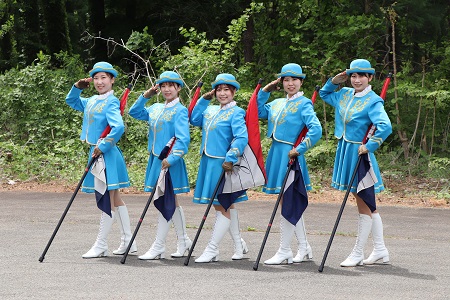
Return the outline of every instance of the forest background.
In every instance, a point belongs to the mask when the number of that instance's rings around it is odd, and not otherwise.
[[[170,0],[160,1],[126,0],[0,0],[0,183],[60,181],[69,184],[78,182],[87,159],[87,147],[79,141],[82,115],[65,104],[64,98],[74,82],[85,77],[96,61],[107,60],[121,71],[114,88],[118,98],[129,82],[133,84],[128,108],[142,92],[151,86],[162,71],[175,70],[182,76],[186,84],[181,97],[187,106],[199,81],[204,82],[203,92],[209,91],[211,83],[218,73],[227,72],[234,74],[242,87],[235,98],[244,110],[259,77],[267,83],[273,80],[284,64],[294,62],[301,65],[307,76],[302,89],[309,98],[317,84],[321,86],[330,76],[347,68],[352,59],[367,58],[377,71],[372,87],[378,93],[387,74],[392,71],[394,77],[388,92],[385,106],[395,130],[376,153],[388,190],[394,181],[414,182],[424,192],[450,203],[450,153],[449,142],[450,120],[450,4],[448,0],[350,1],[345,0],[253,1],[222,0],[212,1]],[[335,111],[318,98],[315,109],[324,129],[321,141],[306,154],[316,191],[329,184],[334,158],[336,143],[333,133]],[[147,161],[147,123],[132,119],[125,111],[126,131],[119,144],[124,154],[133,186],[141,190]],[[194,186],[199,161],[200,129],[191,128],[191,145],[186,158],[190,183]],[[265,137],[266,124],[261,120],[263,150],[266,154],[271,141]],[[83,92],[86,97],[96,92],[92,88]],[[153,97],[149,104],[162,101],[162,97]],[[284,97],[280,91],[271,98]]]

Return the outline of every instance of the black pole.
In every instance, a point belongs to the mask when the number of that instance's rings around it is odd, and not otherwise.
[[[285,186],[291,169],[293,164],[294,163],[298,163],[297,160],[294,160],[293,163],[290,163],[287,169],[285,176],[283,180],[282,186],[278,195],[272,214],[268,225],[266,231],[263,241],[261,246],[256,260],[253,267],[253,270],[257,271],[258,269],[259,264],[265,245],[276,214],[279,204],[284,193]]]
[[[144,218],[151,203],[153,197],[157,188],[158,178],[154,186],[154,188],[149,197],[143,211],[134,231],[134,232],[130,240],[126,250],[121,260],[121,264],[124,264],[127,258],[128,254],[137,234]]]
[[[52,235],[39,259],[40,262],[43,262],[44,259],[46,254],[56,235],[62,223],[78,192],[87,174],[95,161],[96,161],[97,157],[95,157],[91,159],[74,192],[62,215],[55,229],[54,230]]]
[[[362,158],[360,154],[349,184],[343,201],[340,208],[334,227],[332,232],[325,252],[320,266],[319,267],[318,271],[321,272],[323,271],[324,265],[334,237],[339,223],[345,207],[348,196],[349,196],[352,184],[354,181]]]
[[[198,239],[204,224],[213,202],[216,195],[218,191],[220,184],[222,180],[225,175],[225,171],[223,169],[220,177],[217,183],[209,202],[198,229],[195,237],[189,250],[188,256],[187,256],[183,265],[188,266],[189,262],[191,256]]]

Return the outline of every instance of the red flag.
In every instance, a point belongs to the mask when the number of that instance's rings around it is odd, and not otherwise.
[[[235,165],[231,174],[227,173],[224,177],[224,181],[218,194],[218,199],[220,203],[224,202],[224,207],[231,205],[237,197],[241,196],[243,191],[253,187],[262,186],[266,181],[266,175],[260,138],[258,114],[257,96],[263,79],[260,79],[250,99],[245,118],[248,132],[248,144],[245,148],[243,153],[238,163]]]
[[[123,115],[126,105],[129,94],[131,90],[132,85],[130,83],[125,90],[120,101],[120,111],[121,115]],[[101,135],[100,138],[104,138],[105,137],[110,133],[111,129],[111,128],[108,124],[107,126]]]
[[[248,145],[256,158],[258,166],[263,174],[265,182],[267,178],[265,170],[262,149],[260,139],[260,133],[259,124],[258,109],[257,96],[259,91],[261,87],[262,79],[260,79],[249,101],[249,104],[247,108],[246,115],[245,119],[249,138]]]
[[[203,82],[199,82],[198,84],[195,92],[188,108],[188,118],[190,118],[192,112],[198,100],[200,95],[202,84],[203,86]]]

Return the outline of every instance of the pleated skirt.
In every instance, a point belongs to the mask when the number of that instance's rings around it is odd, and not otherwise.
[[[282,143],[272,140],[272,145],[270,149],[266,161],[266,165],[267,183],[262,189],[264,193],[271,194],[279,194],[286,174],[289,160],[288,153],[292,149],[292,145]],[[302,173],[306,189],[311,191],[312,187],[310,180],[307,166],[306,161],[304,155],[298,156],[298,160]]]
[[[358,149],[361,144],[350,143],[341,138],[338,143],[336,153],[334,166],[331,186],[336,189],[340,190],[345,191],[347,190],[358,160]],[[369,152],[369,156],[371,161],[373,170],[377,178],[378,182],[374,186],[375,192],[378,193],[385,189],[383,183],[380,173],[379,167],[374,154]],[[351,185],[351,192],[356,192],[357,183],[359,182],[357,174],[354,181]]]
[[[210,201],[215,188],[222,173],[222,165],[225,159],[213,158],[209,157],[205,155],[202,155],[199,168],[194,195],[193,202],[199,204],[208,204]],[[236,203],[248,200],[248,195],[245,193],[239,197],[234,203]],[[213,202],[214,205],[220,205],[217,199],[217,195],[215,195]]]
[[[184,159],[180,159],[177,163],[169,167],[170,172],[173,186],[175,194],[186,193],[190,191],[189,183],[187,173],[186,167]],[[162,161],[156,156],[150,153],[146,170],[145,183],[144,187],[144,191],[148,192],[152,192],[154,189],[161,171],[161,165]]]
[[[114,190],[130,186],[130,183],[126,166],[124,158],[120,149],[116,146],[105,153],[103,153],[105,164],[106,175],[107,185],[107,190]],[[88,172],[84,180],[81,188],[82,192],[91,193],[95,193],[94,182],[94,177],[91,172]],[[95,146],[90,146],[89,158],[91,158]]]

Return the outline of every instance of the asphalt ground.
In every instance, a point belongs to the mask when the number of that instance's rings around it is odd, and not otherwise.
[[[210,238],[214,217],[213,208],[207,218],[189,265],[184,266],[184,259],[172,259],[169,254],[176,251],[175,229],[171,228],[167,237],[166,259],[155,261],[142,261],[130,255],[124,265],[120,263],[122,255],[93,259],[82,259],[81,255],[91,247],[96,238],[100,213],[96,206],[92,195],[78,194],[42,263],[38,260],[70,199],[70,193],[0,192],[0,266],[0,299],[302,299],[450,299],[450,209],[411,208],[380,206],[379,210],[383,219],[386,245],[389,250],[392,264],[342,268],[338,264],[345,259],[354,245],[357,227],[357,208],[349,204],[345,209],[322,273],[318,272],[340,205],[311,202],[305,213],[305,220],[308,240],[313,249],[313,261],[290,265],[266,266],[262,262],[275,254],[279,244],[279,212],[273,225],[257,271],[252,270],[276,200],[253,199],[238,205],[242,235],[251,250],[242,261],[232,261],[233,247],[230,235],[226,235],[220,246],[219,263],[195,264],[195,256],[199,256]],[[156,229],[157,212],[152,203],[143,221],[136,239],[139,254],[145,253],[153,241]],[[207,205],[196,205],[187,197],[179,197],[185,212],[189,236],[193,240]],[[133,231],[143,211],[148,195],[127,195],[122,198],[128,205]],[[110,253],[120,244],[120,229],[115,223],[108,239]],[[372,245],[370,237],[365,252],[369,256]],[[295,236],[291,247],[296,252]]]

